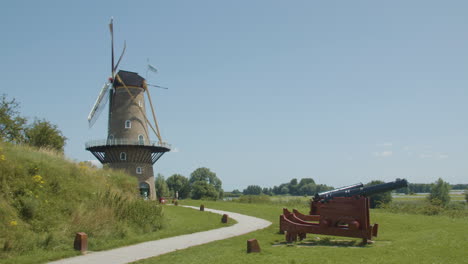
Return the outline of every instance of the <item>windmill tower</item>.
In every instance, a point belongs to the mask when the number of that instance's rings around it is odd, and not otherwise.
[[[109,100],[108,131],[107,139],[90,141],[86,143],[86,150],[90,151],[102,164],[108,164],[111,168],[124,170],[138,179],[140,194],[146,199],[156,200],[156,194],[154,182],[153,164],[166,152],[170,151],[170,145],[164,142],[161,137],[153,106],[146,81],[143,77],[134,72],[120,70],[115,73],[125,51],[125,42],[123,51],[116,65],[114,65],[113,30],[113,24],[112,19],[110,24],[112,61],[112,75],[102,89],[88,117],[90,127],[93,125]],[[146,114],[145,93],[150,104],[154,125],[153,127]],[[157,137],[158,141],[151,141],[149,127]]]

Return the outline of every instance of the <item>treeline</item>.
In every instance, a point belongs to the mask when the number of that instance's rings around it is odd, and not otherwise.
[[[232,192],[233,196],[239,196],[240,194],[247,195],[258,195],[262,194],[267,195],[291,195],[295,196],[312,195],[316,193],[331,190],[334,188],[323,184],[316,184],[312,178],[303,178],[299,181],[295,178],[290,181],[291,182],[280,184],[279,186],[275,186],[271,188],[263,188],[257,185],[250,185],[245,189],[241,193],[239,190],[235,190]]]
[[[9,100],[4,93],[0,100],[0,141],[16,144],[25,144],[36,147],[45,147],[53,149],[63,153],[65,144],[67,139],[58,128],[57,126],[44,119],[36,119],[30,124],[28,124],[28,120],[20,115],[19,108],[19,103],[14,99]]]
[[[434,187],[434,183],[424,184],[426,183],[409,183],[407,187],[396,190],[397,193],[411,194],[412,193],[430,193],[433,187]],[[453,190],[467,190],[468,188],[468,184],[453,184],[451,185],[447,185]]]
[[[191,173],[190,178],[188,178],[180,174],[174,174],[166,179],[162,174],[158,174],[155,181],[156,192],[157,198],[166,197],[164,198],[173,197],[177,197],[180,199],[185,199],[189,198],[194,199],[210,199],[214,200],[223,198],[224,194],[222,187],[222,181],[218,178],[214,172],[210,171],[210,169],[202,167],[197,169]]]

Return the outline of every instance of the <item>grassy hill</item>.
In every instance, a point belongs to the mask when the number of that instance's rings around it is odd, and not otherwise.
[[[61,155],[50,151],[37,151],[29,147],[0,143],[0,260],[23,254],[29,254],[33,251],[58,252],[70,250],[70,246],[76,232],[86,232],[88,236],[94,238],[89,240],[89,247],[96,249],[105,248],[111,241],[140,235],[160,229],[164,223],[162,215],[162,208],[155,203],[148,202],[138,199],[135,179],[121,172],[109,170],[93,168],[84,163],[76,163],[65,160]]]

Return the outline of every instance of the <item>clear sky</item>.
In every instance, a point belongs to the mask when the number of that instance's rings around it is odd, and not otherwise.
[[[451,183],[468,183],[468,1],[222,1],[5,1],[0,9],[0,79],[2,83],[0,92],[19,100],[23,116],[44,118],[58,125],[68,139],[65,152],[69,158],[78,161],[95,159],[83,148],[86,140],[106,138],[106,114],[102,115],[94,127],[88,130],[87,116],[103,84],[110,75],[110,37],[108,28],[109,18],[113,16],[117,54],[127,40],[127,51],[119,69],[139,72],[145,78],[147,57],[160,73],[148,75],[148,82],[168,86],[169,90],[151,89],[164,140],[171,144],[176,151],[164,155],[155,165],[155,172],[168,176],[178,172],[186,176],[199,167],[208,167],[222,179],[224,190],[241,189],[253,184],[269,187],[297,178],[312,177],[317,182],[337,187],[376,179],[390,181],[398,177],[414,182],[432,182],[440,177]]]

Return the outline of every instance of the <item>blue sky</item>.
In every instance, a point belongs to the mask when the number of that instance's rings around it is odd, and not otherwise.
[[[81,161],[95,158],[83,148],[86,140],[106,138],[106,122],[104,113],[92,129],[88,129],[86,118],[103,84],[110,74],[110,37],[107,24],[113,15],[117,54],[127,40],[127,51],[119,69],[135,71],[145,77],[147,57],[160,73],[148,75],[148,82],[170,87],[170,90],[153,89],[152,94],[164,140],[173,145],[175,151],[164,155],[155,165],[155,170],[167,177],[177,172],[187,176],[198,167],[208,167],[221,178],[225,190],[242,189],[251,184],[271,187],[295,178],[313,177],[318,183],[339,186],[378,179],[390,182],[398,177],[414,182],[432,182],[440,177],[451,183],[468,183],[468,173],[468,1],[196,1],[7,1],[0,10],[0,31],[2,35],[0,54],[1,92],[20,101],[22,114],[30,118],[45,118],[58,126],[69,139],[64,152],[71,159]]]

